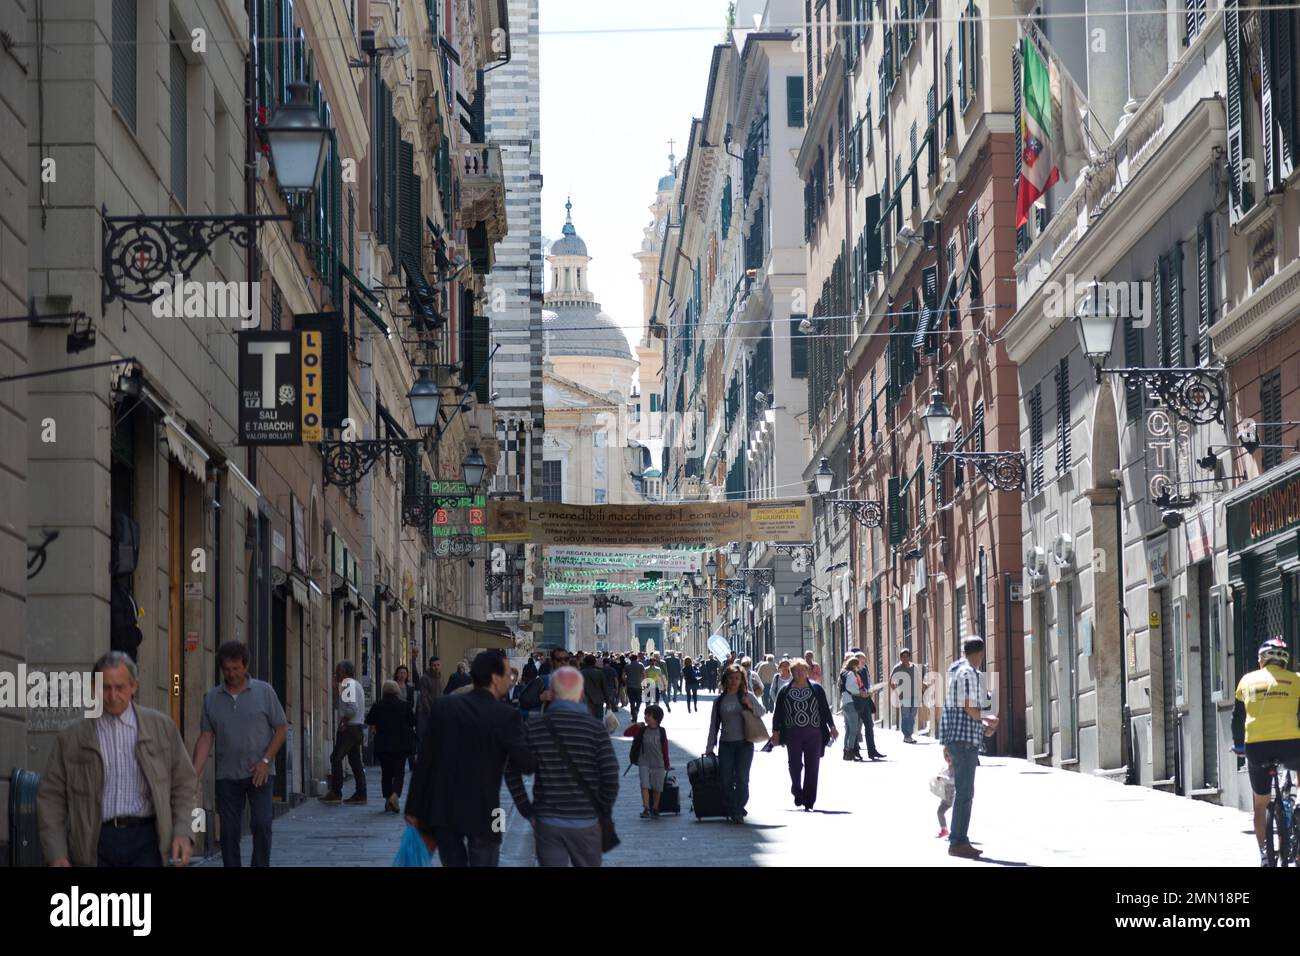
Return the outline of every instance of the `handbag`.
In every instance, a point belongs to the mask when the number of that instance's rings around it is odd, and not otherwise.
[[[742,716],[745,738],[749,743],[764,743],[770,739],[770,735],[762,718],[746,708],[742,708]]]
[[[590,786],[578,770],[561,737],[554,729],[554,718],[549,714],[543,714],[543,720],[557,748],[569,771],[581,787],[596,811],[600,827],[602,853],[607,853],[618,846],[621,842],[616,832],[612,817],[602,808]]]

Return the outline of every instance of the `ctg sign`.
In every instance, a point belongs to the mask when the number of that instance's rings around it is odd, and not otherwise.
[[[239,333],[239,445],[300,445],[305,441],[321,440],[322,386],[320,332],[310,331],[248,331]]]

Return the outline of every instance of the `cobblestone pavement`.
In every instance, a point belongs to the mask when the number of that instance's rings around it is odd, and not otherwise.
[[[1006,757],[983,758],[977,777],[971,836],[987,857],[979,863],[948,857],[946,840],[937,839],[936,800],[929,792],[928,779],[943,766],[940,745],[922,735],[910,746],[896,732],[877,730],[877,743],[888,759],[873,763],[843,762],[840,743],[833,743],[822,762],[817,811],[808,814],[793,806],[784,748],[754,755],[748,823],[741,827],[717,820],[697,821],[691,812],[685,763],[704,749],[710,700],[702,699],[700,713],[687,713],[683,700],[674,705],[665,722],[683,805],[683,815],[640,820],[640,795],[634,771],[621,778],[615,817],[622,844],[606,857],[607,866],[811,865],[976,866],[1258,866],[1248,815],[1236,810]],[[371,799],[367,806],[326,806],[313,799],[275,821],[272,859],[275,866],[389,866],[405,825],[400,817],[383,813],[376,772],[370,777]],[[501,796],[507,815],[501,862],[505,866],[535,866],[531,829],[516,812],[504,788]],[[630,740],[618,735],[613,741],[621,767],[626,767]],[[245,833],[243,844],[245,863],[251,852],[251,838]],[[221,866],[219,854],[203,864]]]

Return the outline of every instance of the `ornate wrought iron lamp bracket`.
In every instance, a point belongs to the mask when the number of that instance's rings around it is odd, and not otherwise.
[[[174,275],[188,276],[218,238],[229,235],[238,247],[246,251],[256,247],[257,227],[264,222],[291,221],[290,215],[168,216],[108,216],[106,207],[102,207],[103,233],[102,260],[102,305],[107,305],[117,299],[129,302],[148,303],[157,298],[153,288],[157,282],[170,282]]]
[[[846,511],[865,528],[879,528],[883,526],[884,520],[884,507],[882,502],[877,500],[832,499],[832,503],[836,511]]]
[[[970,464],[997,489],[1003,491],[1021,491],[1024,487],[1026,468],[1023,452],[946,452],[941,456],[940,465],[949,459]]]
[[[1167,408],[1172,414],[1191,425],[1203,425],[1218,422],[1223,423],[1227,397],[1222,366],[1202,367],[1151,368],[1103,368],[1098,365],[1095,369],[1098,383],[1103,374],[1120,376],[1127,390],[1146,390],[1153,400]]]
[[[327,441],[321,443],[324,460],[324,484],[348,488],[356,485],[381,457],[387,455],[404,457],[417,455],[422,443],[420,439],[375,439],[371,440]]]

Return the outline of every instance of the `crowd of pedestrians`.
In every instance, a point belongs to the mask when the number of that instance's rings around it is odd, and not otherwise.
[[[873,684],[865,652],[849,651],[833,683],[826,685],[811,652],[803,657],[696,659],[671,653],[575,654],[560,648],[531,655],[518,671],[501,651],[483,651],[471,663],[459,662],[445,682],[437,656],[413,679],[408,666],[398,666],[369,709],[352,661],[337,663],[333,693],[338,716],[326,803],[366,804],[365,741],[368,727],[386,813],[402,813],[445,866],[495,866],[505,822],[500,795],[503,780],[521,816],[532,827],[538,864],[595,866],[618,840],[613,817],[620,770],[611,739],[628,709],[629,767],[636,766],[644,820],[680,810],[665,719],[683,695],[688,713],[699,710],[699,690],[713,693],[704,758],[690,762],[693,788],[698,763],[717,788],[717,814],[736,824],[745,823],[755,748],[785,746],[793,800],[807,812],[816,806],[821,758],[838,737],[845,761],[882,760],[873,738],[877,698],[886,687],[899,710],[904,742],[913,745],[923,678],[905,648],[886,679]],[[94,666],[104,679],[104,714],[78,723],[60,735],[41,785],[37,807],[43,848],[52,865],[139,866],[188,863],[193,848],[192,814],[198,781],[210,758],[214,765],[223,863],[237,868],[245,813],[253,836],[253,866],[270,865],[274,763],[287,738],[287,720],[273,687],[248,675],[248,648],[232,641],[217,649],[222,680],[204,696],[199,737],[191,756],[167,716],[134,704],[139,675],[129,655],[111,651]],[[961,658],[949,667],[938,731],[945,762],[930,785],[941,801],[937,815],[951,855],[978,858],[968,833],[980,741],[997,731],[982,673],[983,643],[968,637]],[[85,751],[98,751],[100,772],[88,789],[69,780]],[[344,763],[351,768],[355,791],[343,800]],[[404,810],[400,803],[409,767],[412,776]]]

